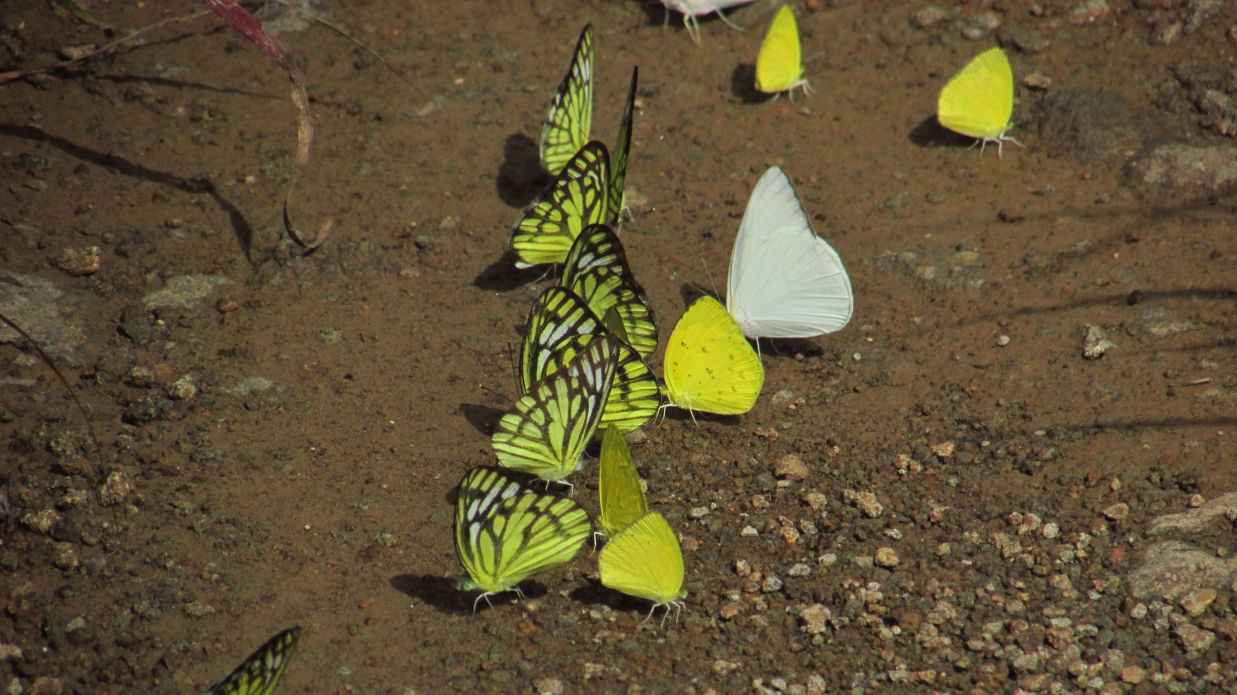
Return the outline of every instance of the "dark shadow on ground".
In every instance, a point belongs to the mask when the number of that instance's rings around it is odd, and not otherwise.
[[[492,435],[497,424],[506,411],[484,405],[465,403],[459,405],[459,411],[472,426],[480,433],[486,436]]]
[[[771,100],[773,96],[759,91],[755,87],[755,64],[742,63],[735,66],[731,76],[731,94],[745,104],[758,104]]]
[[[540,265],[525,269],[516,268],[515,264],[517,257],[514,251],[508,249],[504,255],[481,271],[472,281],[473,286],[483,290],[499,292],[507,292],[535,282],[547,276],[550,271],[550,266]]]
[[[525,208],[548,184],[553,178],[541,168],[538,144],[522,133],[515,133],[508,136],[504,144],[504,159],[496,176],[495,184],[498,197],[506,204],[514,208]]]
[[[246,260],[253,264],[252,251],[253,229],[238,208],[219,194],[213,182],[207,179],[183,177],[149,168],[114,154],[104,153],[51,134],[37,127],[9,124],[0,124],[0,134],[46,143],[61,150],[69,155],[95,164],[115,173],[171,187],[186,193],[207,195],[228,215],[235,236]]]
[[[949,130],[940,125],[934,115],[926,118],[908,133],[908,141],[919,147],[971,147],[978,141],[974,138],[960,134]]]

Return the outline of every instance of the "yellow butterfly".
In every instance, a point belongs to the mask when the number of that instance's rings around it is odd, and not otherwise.
[[[599,471],[599,491],[600,523],[607,536],[613,538],[647,511],[647,503],[638,473],[633,463],[629,449],[621,431],[611,425],[605,429],[601,445]]]
[[[937,118],[941,125],[951,130],[981,140],[981,154],[989,141],[996,143],[1001,157],[1003,142],[1008,141],[1021,146],[1020,142],[1005,134],[1011,124],[1014,94],[1013,77],[1009,59],[999,46],[987,50],[975,57],[943,87],[938,97]]]
[[[715,298],[704,296],[695,301],[678,321],[667,343],[664,360],[664,379],[671,403],[682,408],[720,414],[740,414],[748,412],[754,405],[763,385],[764,373],[760,359],[725,308]]]
[[[647,512],[610,540],[602,549],[599,556],[600,582],[607,587],[654,603],[649,615],[660,605],[668,609],[672,605],[681,609],[686,592],[683,588],[684,578],[684,563],[680,544],[674,532],[662,515],[656,512]]]
[[[790,6],[784,4],[776,13],[763,40],[757,57],[755,85],[756,89],[765,93],[778,94],[785,91],[793,98],[793,90],[797,87],[802,87],[805,94],[811,94],[812,90],[807,80],[802,78],[804,70],[801,57],[800,39],[795,18]]]
[[[539,152],[543,168],[552,175],[558,174],[566,164],[585,144],[589,139],[593,106],[592,78],[594,70],[594,54],[593,33],[590,24],[584,27],[577,42],[569,68],[558,87],[544,120],[540,139]]]

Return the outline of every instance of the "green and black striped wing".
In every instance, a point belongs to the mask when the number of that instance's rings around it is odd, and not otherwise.
[[[611,224],[621,224],[625,205],[625,181],[628,157],[631,143],[634,106],[638,80],[638,68],[633,67],[628,97],[615,144],[611,161],[611,184],[609,190],[609,200],[608,211]]]
[[[631,345],[645,359],[657,348],[658,332],[654,317],[642,287],[636,282],[628,264],[622,245],[612,228],[604,225],[594,225],[585,229],[573,244],[563,264],[561,285],[571,289],[586,302],[595,315],[604,318],[611,309],[615,310],[622,323],[621,337]]]
[[[511,244],[518,257],[517,267],[524,268],[546,263],[559,263],[564,259],[573,241],[587,225],[605,222],[608,218],[610,175],[609,153],[604,144],[592,140],[578,151],[539,198],[524,212],[513,228]]]
[[[527,321],[520,354],[520,369],[519,373],[521,394],[527,393],[535,383],[547,375],[546,365],[557,346],[570,336],[597,333],[601,323],[585,301],[566,288],[552,287],[544,291],[533,304]]]
[[[617,429],[624,432],[638,429],[655,417],[661,404],[661,388],[655,376],[636,351],[626,344],[614,338],[606,328],[600,326],[596,335],[579,335],[567,337],[551,351],[545,368],[546,374],[551,375],[563,369],[572,357],[584,349],[595,337],[606,336],[615,343],[616,368],[600,422],[600,426],[612,425]]]
[[[561,481],[580,467],[585,448],[596,431],[607,403],[615,373],[615,340],[606,334],[596,334],[590,339],[564,367],[537,382],[516,403],[513,410],[501,418],[492,436],[492,446],[500,464],[504,467],[529,473],[544,480]]]
[[[539,149],[541,164],[546,171],[556,176],[567,163],[589,140],[593,107],[594,42],[592,29],[590,24],[584,27],[578,39],[569,68],[559,85],[549,107],[542,129]]]
[[[466,590],[481,590],[483,596],[511,589],[527,577],[562,564],[572,559],[590,533],[591,523],[587,513],[573,500],[535,491],[502,469],[483,467],[469,471],[459,485],[456,503],[455,536],[457,554],[468,575],[460,587]]]
[[[207,691],[206,695],[270,695],[280,681],[299,640],[300,627],[293,627],[280,632],[271,638],[225,678],[214,685]]]

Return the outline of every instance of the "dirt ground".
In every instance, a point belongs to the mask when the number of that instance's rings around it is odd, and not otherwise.
[[[211,13],[156,28],[119,56],[0,85],[0,307],[51,352],[98,436],[99,453],[69,392],[22,338],[0,331],[0,517],[0,669],[5,694],[202,692],[277,630],[299,623],[304,634],[278,693],[515,693],[1232,692],[1237,686],[1237,446],[1237,237],[1234,233],[1237,11],[1232,3],[1169,0],[921,3],[795,2],[813,96],[764,102],[749,89],[759,39],[777,5],[765,0],[729,13],[747,32],[704,18],[700,47],[654,2],[584,0],[500,3],[464,0],[448,3],[320,2],[314,8],[405,73],[408,83],[329,27],[267,15],[306,73],[318,135],[292,210],[298,226],[335,223],[327,244],[306,255],[283,237],[280,206],[295,145],[295,113],[282,71]],[[857,308],[848,328],[814,340],[762,343],[767,383],[753,412],[694,421],[675,411],[631,440],[652,501],[683,539],[689,596],[681,618],[643,620],[648,606],[600,587],[593,552],[525,583],[526,601],[503,597],[474,615],[471,596],[456,591],[450,491],[468,468],[493,462],[488,432],[516,393],[512,359],[530,302],[551,281],[510,267],[509,227],[537,189],[535,144],[546,105],[586,22],[596,29],[596,138],[612,141],[632,65],[641,71],[627,191],[636,216],[621,231],[634,272],[649,294],[665,337],[682,311],[684,288],[721,283],[750,188],[767,165],[781,164],[852,276]],[[49,2],[3,5],[3,69],[40,66],[202,7],[193,3],[98,2],[85,5],[109,32],[57,14]],[[940,130],[933,117],[939,87],[972,56],[999,41],[1010,55],[1018,85],[1014,130],[1002,156]],[[576,498],[595,512],[595,465],[581,473]]]

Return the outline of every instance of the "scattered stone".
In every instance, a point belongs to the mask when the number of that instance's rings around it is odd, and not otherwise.
[[[950,441],[946,441],[931,446],[929,447],[933,454],[942,459],[948,458],[953,455],[955,448],[954,442]]]
[[[1129,665],[1121,669],[1120,676],[1121,680],[1128,684],[1135,685],[1143,681],[1147,672],[1141,667],[1134,665]]]
[[[61,515],[54,509],[49,508],[36,512],[27,512],[21,519],[22,524],[34,532],[42,534],[47,534],[61,519]]]
[[[1161,598],[1170,602],[1193,590],[1203,588],[1224,588],[1237,579],[1237,556],[1222,558],[1186,543],[1178,541],[1165,541],[1148,546],[1143,553],[1141,565],[1132,572],[1129,579],[1130,593],[1137,598]]]
[[[1125,519],[1129,513],[1129,507],[1127,503],[1116,503],[1104,509],[1101,513],[1107,518],[1114,521],[1119,521]]]
[[[969,41],[976,41],[984,39],[992,35],[1001,25],[1001,17],[994,11],[985,11],[975,15],[964,22],[961,28],[961,35]]]
[[[865,516],[872,518],[879,517],[883,512],[883,506],[878,502],[875,493],[869,492],[858,492],[848,489],[843,491],[843,497],[844,501],[861,510]]]
[[[900,559],[895,550],[889,547],[881,547],[876,550],[874,557],[874,561],[877,566],[883,567],[889,569],[896,567],[899,563]]]
[[[1133,107],[1117,94],[1100,90],[1061,89],[1048,92],[1034,107],[1041,135],[1036,148],[1043,147],[1056,156],[1070,156],[1085,163],[1101,160],[1125,163],[1130,153],[1143,149],[1145,143],[1159,138],[1163,131],[1161,123],[1147,110]]]
[[[818,603],[806,607],[800,610],[799,616],[803,622],[802,631],[813,635],[823,633],[827,628],[827,621],[831,618],[832,614],[831,610],[827,607]]]
[[[532,684],[537,695],[561,695],[564,691],[564,684],[560,679],[547,677],[534,680]]]
[[[1110,340],[1109,340],[1105,331],[1097,325],[1085,324],[1083,328],[1083,339],[1082,356],[1086,359],[1097,359],[1101,357],[1109,350],[1117,346]]]
[[[1237,493],[1227,493],[1204,503],[1196,508],[1180,513],[1161,516],[1152,521],[1149,530],[1150,535],[1158,535],[1170,532],[1195,532],[1200,531],[1219,517],[1237,517]]]
[[[999,347],[1004,347],[1009,345],[1011,341],[1010,336],[1002,334],[997,337],[995,341],[995,345]]]
[[[1210,588],[1201,588],[1190,591],[1179,598],[1178,603],[1186,613],[1192,617],[1200,617],[1216,599],[1219,593],[1214,589]]]
[[[91,310],[92,306],[88,296],[79,292],[61,289],[51,282],[35,275],[26,275],[0,270],[0,312],[25,330],[53,360],[60,361],[74,367],[80,367],[90,361],[86,355],[88,330],[77,317],[100,317],[97,309]],[[0,342],[23,346],[26,341],[21,335],[6,324],[0,324]]]
[[[940,23],[949,19],[949,14],[944,10],[936,6],[927,6],[913,13],[911,17],[912,25],[920,29],[925,29]]]
[[[275,386],[273,382],[263,377],[255,376],[243,378],[232,384],[222,387],[219,391],[227,395],[239,398],[245,398],[255,393],[266,391],[271,389]]]
[[[104,506],[112,506],[125,500],[133,490],[132,484],[124,473],[119,471],[113,471],[108,476],[100,491],[100,504]]]
[[[191,308],[215,292],[217,288],[230,282],[227,277],[203,274],[185,274],[169,278],[162,289],[150,292],[144,296],[142,302],[147,310],[165,308],[182,310]]]
[[[810,491],[803,496],[803,500],[809,507],[815,511],[822,511],[827,505],[827,499],[825,495],[817,491]]]
[[[94,246],[74,249],[66,248],[51,261],[53,265],[71,276],[78,277],[93,274],[99,270],[101,263],[100,256],[101,252],[99,247]]]
[[[168,397],[174,400],[191,400],[198,394],[198,388],[193,378],[189,375],[184,375],[168,385],[167,390]]]
[[[1150,150],[1133,163],[1132,170],[1137,179],[1148,185],[1171,189],[1196,189],[1204,193],[1217,193],[1227,189],[1237,182],[1237,149],[1225,146],[1193,145],[1175,143],[1161,145]]]
[[[23,653],[21,649],[18,645],[5,643],[0,645],[0,661],[21,661],[23,658]]]
[[[1194,652],[1204,650],[1210,647],[1217,637],[1214,632],[1200,628],[1188,622],[1183,622],[1174,628],[1174,633],[1183,647],[1188,652]]]
[[[1099,23],[1107,19],[1112,11],[1106,0],[1086,0],[1067,12],[1067,20],[1072,24],[1078,25]]]
[[[1144,334],[1159,338],[1166,337],[1194,330],[1196,326],[1192,323],[1178,317],[1167,309],[1157,308],[1151,308],[1143,312],[1141,319],[1140,331]]]
[[[779,458],[775,464],[774,473],[780,478],[784,478],[792,480],[802,480],[807,477],[809,472],[807,467],[799,456],[795,454],[788,454]]]

